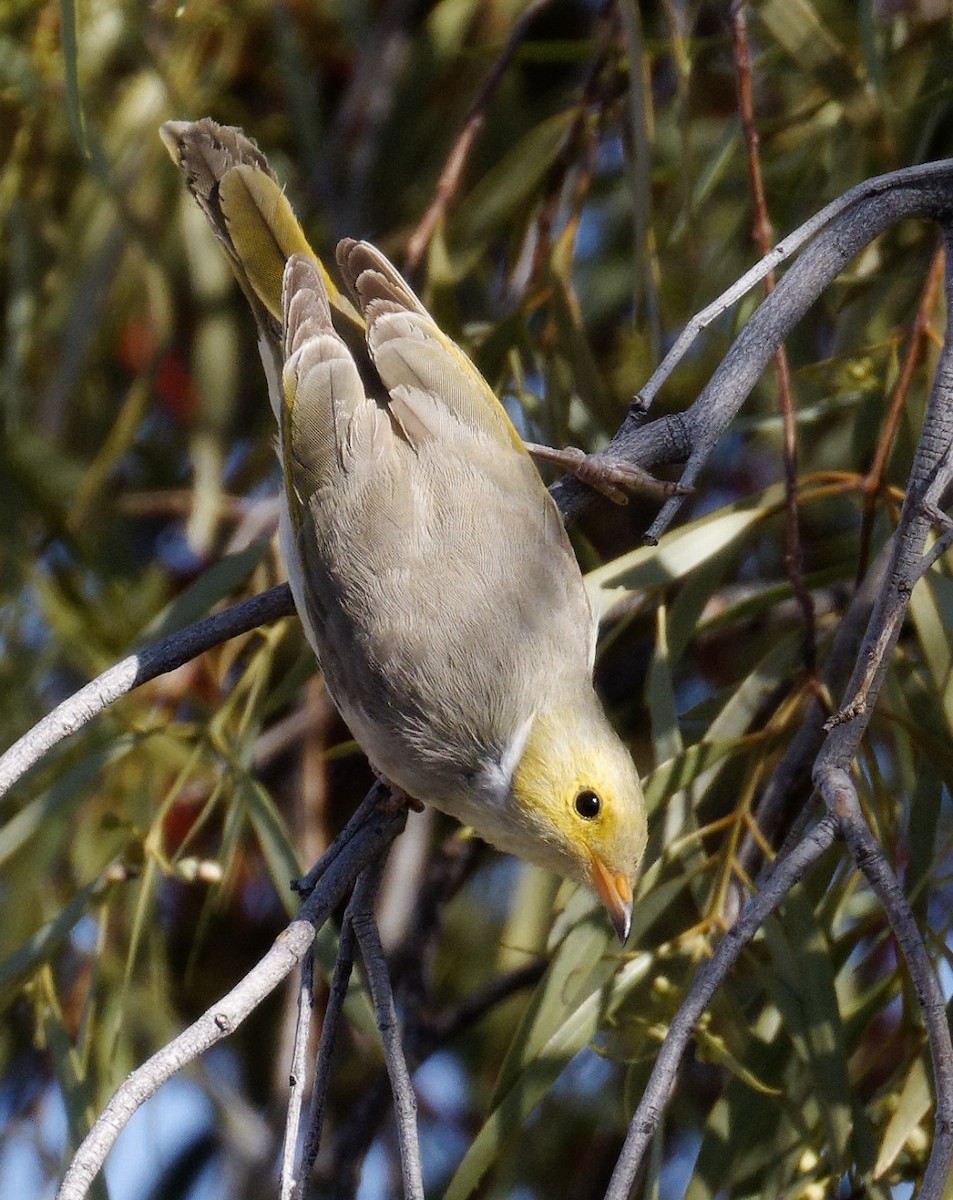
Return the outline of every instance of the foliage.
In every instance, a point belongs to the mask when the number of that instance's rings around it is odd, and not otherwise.
[[[229,5],[11,0],[0,17],[0,276],[3,292],[0,599],[0,743],[9,744],[52,706],[131,649],[278,579],[271,419],[245,302],[156,136],[162,120],[204,116],[242,126],[265,148],[315,245],[330,256],[337,235],[369,236],[399,261],[479,88],[525,5],[518,0],[393,4],[241,0]],[[461,846],[457,832],[429,816],[412,822],[382,893],[390,946],[401,945],[406,999],[427,1015],[452,1008],[498,972],[548,956],[541,981],[467,1027],[419,1072],[425,1165],[432,1194],[569,1197],[601,1195],[657,1044],[685,988],[759,867],[758,800],[816,693],[785,561],[780,424],[773,377],[766,376],[713,461],[681,525],[656,548],[633,548],[658,505],[652,496],[594,510],[576,537],[605,626],[597,678],[646,778],[653,834],[629,948],[621,955],[588,898],[492,854],[475,852],[472,879],[402,945],[414,908]],[[42,1114],[63,1112],[74,1144],[124,1074],[234,983],[261,954],[294,908],[287,880],[316,857],[367,788],[369,773],[324,696],[296,621],[287,620],[227,644],[132,694],[57,750],[0,802],[1,1095],[12,1147],[30,1150],[44,1187],[59,1174],[66,1135]],[[580,0],[557,0],[535,18],[492,99],[462,178],[414,281],[444,326],[466,345],[532,440],[597,447],[611,436],[666,341],[753,262],[752,209],[726,13],[720,5],[641,5],[641,48],[629,23]],[[844,1186],[878,1196],[923,1171],[930,1100],[920,1023],[877,904],[837,850],[812,871],[747,953],[708,1013],[654,1153],[644,1195],[823,1197]],[[950,153],[953,25],[930,1],[762,0],[747,9],[767,207],[780,237],[862,178]],[[804,577],[815,599],[821,664],[858,579],[891,532],[923,413],[934,345],[913,373],[892,445],[881,440],[935,246],[934,230],[911,223],[890,231],[819,301],[792,339]],[[941,963],[949,958],[951,572],[945,558],[920,586],[858,769],[868,813]],[[288,1000],[264,1007],[187,1085],[208,1107],[162,1161],[125,1167],[115,1193],[192,1196],[207,1168],[216,1194],[249,1195],[275,1163],[287,1074]],[[345,1181],[374,1135],[367,1185],[383,1195],[393,1155],[389,1127],[353,1125],[381,1070],[364,1005],[355,990],[348,1012],[354,1034],[335,1065],[325,1177]],[[688,406],[756,300],[712,328],[658,398],[663,412]],[[810,797],[805,781],[765,835],[776,847]],[[866,478],[881,445],[889,450],[884,480],[868,494]]]

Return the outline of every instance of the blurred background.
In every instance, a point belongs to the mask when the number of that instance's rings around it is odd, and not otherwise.
[[[156,135],[161,121],[211,116],[256,138],[322,255],[343,235],[371,238],[408,273],[442,325],[466,346],[529,438],[554,445],[603,446],[683,324],[756,261],[753,202],[738,93],[738,33],[725,3],[550,0],[370,0],[236,0],[232,3],[6,0],[0,14],[0,750],[110,663],[225,603],[280,582],[272,422],[249,314],[223,256]],[[781,439],[775,375],[766,373],[659,551],[638,546],[658,502],[638,495],[624,508],[599,500],[573,534],[605,623],[596,679],[647,780],[653,832],[630,944],[622,954],[588,897],[484,848],[432,813],[414,817],[390,863],[380,914],[414,1058],[428,1193],[530,1200],[602,1196],[630,1115],[677,1002],[772,845],[777,846],[810,795],[803,778],[758,825],[759,799],[804,716],[854,586],[894,526],[944,324],[935,228],[911,222],[892,229],[833,284],[791,337],[804,579],[817,611],[810,631],[785,566]],[[229,642],[131,694],[57,749],[0,801],[0,1196],[51,1196],[69,1154],[123,1076],[243,977],[295,910],[288,881],[317,858],[370,785],[369,769],[327,699],[296,619]],[[909,1196],[929,1150],[929,1086],[916,1007],[876,903],[837,849],[816,867],[750,949],[711,1008],[655,1145],[641,1194],[655,1198]],[[776,240],[865,177],[953,153],[953,20],[944,0],[763,0],[743,6],[766,204]],[[274,1187],[286,1101],[293,988],[278,992],[230,1039],[158,1093],[122,1137],[105,1173],[111,1197],[243,1197]],[[868,814],[924,925],[950,995],[951,580],[945,560],[920,587],[859,767]],[[398,1195],[399,1176],[379,1048],[357,989],[335,1062],[327,1132],[313,1195]],[[655,402],[660,413],[690,405],[761,292],[708,329]],[[515,31],[514,57],[483,102],[473,147],[429,239],[414,239],[469,111]],[[331,930],[320,943],[324,969],[334,960]],[[491,981],[509,973],[499,1003]]]

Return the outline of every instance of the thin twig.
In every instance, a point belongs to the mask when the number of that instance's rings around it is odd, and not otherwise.
[[[348,822],[345,827],[307,874],[292,883],[292,889],[302,896],[309,896],[335,859],[346,847],[350,839],[361,829],[363,821],[388,795],[388,787],[378,780],[371,788]]]
[[[815,611],[813,599],[804,582],[803,561],[797,493],[797,435],[791,374],[786,349],[782,343],[775,352],[774,359],[778,390],[778,406],[782,421],[785,495],[785,567],[801,614],[804,631],[803,646],[804,665],[809,675],[814,675],[817,660]],[[744,0],[734,0],[731,13],[734,57],[740,110],[754,213],[753,236],[762,258],[769,254],[774,234],[767,207],[759,150],[760,141],[755,118]],[[764,294],[770,294],[776,283],[775,272],[771,269],[764,278]]]
[[[915,567],[917,580],[929,571],[932,567],[950,548],[953,543],[953,523],[949,518],[945,518],[945,526],[942,533]],[[945,513],[940,515],[945,517]]]
[[[935,252],[923,290],[897,382],[891,398],[872,462],[866,478],[859,544],[857,576],[858,582],[863,576],[869,556],[876,499],[883,486],[889,457],[904,406],[912,383],[915,370],[922,354],[931,320],[936,308],[938,294],[944,271],[944,252],[942,241]]]
[[[641,413],[647,412],[659,390],[701,332],[717,319],[782,263],[845,212],[864,201],[903,186],[927,186],[947,176],[952,168],[948,160],[906,168],[867,180],[844,193],[775,245],[773,249],[719,296],[689,321],[658,368],[636,396]]]
[[[512,26],[506,45],[487,75],[465,118],[464,124],[451,149],[436,186],[434,197],[408,241],[405,262],[408,273],[413,273],[417,268],[438,225],[459,185],[464,167],[474,143],[485,121],[486,109],[528,28],[540,13],[551,4],[553,0],[532,0]]]
[[[336,961],[324,1015],[321,1036],[315,1070],[308,1124],[293,1200],[303,1200],[320,1150],[330,1077],[330,1069],[339,1019],[342,1012],[354,963],[355,939],[349,908],[342,925]]]
[[[400,1029],[387,966],[377,929],[373,906],[380,880],[383,862],[379,861],[365,869],[357,883],[350,910],[352,923],[361,954],[389,1075],[394,1102],[405,1200],[424,1200],[421,1160],[417,1130],[417,1102],[401,1042]]]
[[[476,839],[461,840],[451,835],[427,865],[426,875],[418,891],[411,922],[399,945],[390,956],[390,973],[394,988],[399,997],[404,1021],[404,1050],[413,1071],[436,1047],[433,1034],[431,979],[431,966],[436,951],[446,905],[472,875],[482,855],[482,844]],[[352,1107],[338,1132],[326,1175],[336,1180],[336,1195],[354,1194],[361,1165],[381,1123],[391,1094],[386,1068],[368,1083],[359,1102]]]
[[[628,58],[627,108],[631,143],[625,165],[630,184],[634,253],[633,275],[634,283],[633,325],[638,321],[640,293],[645,299],[646,325],[648,330],[652,361],[657,361],[661,344],[661,323],[659,299],[653,270],[651,214],[652,210],[651,153],[645,105],[647,90],[644,75],[644,52],[641,16],[638,4],[623,0],[617,6],[622,34]]]
[[[290,1078],[290,1093],[286,1120],[280,1179],[280,1200],[291,1200],[296,1188],[295,1174],[294,1170],[307,1072],[307,1053],[313,1014],[314,956],[312,944],[305,955],[301,967],[298,995],[298,1009],[293,1048]]]
[[[736,921],[720,941],[711,958],[699,971],[669,1027],[640,1102],[631,1121],[626,1139],[605,1195],[605,1200],[627,1200],[649,1144],[673,1090],[679,1066],[693,1031],[704,1010],[745,947],[760,929],[763,923],[806,872],[834,842],[838,831],[837,819],[827,813],[785,859],[777,860],[760,892],[749,898]]]
[[[856,864],[865,876],[876,894],[899,945],[916,994],[925,1025],[933,1070],[936,1099],[934,1114],[934,1142],[917,1200],[942,1200],[953,1163],[953,1043],[944,1000],[934,967],[904,893],[884,854],[873,835],[859,805],[856,790],[846,770],[827,766],[814,774],[832,816],[837,815],[841,832]]]
[[[345,850],[337,854],[295,919],[279,934],[269,951],[238,984],[191,1025],[129,1075],[109,1101],[74,1156],[57,1194],[57,1200],[83,1200],[122,1128],[159,1086],[219,1041],[230,1035],[297,965],[313,943],[317,929],[321,927],[359,872],[372,863],[399,833],[406,822],[406,807],[388,810],[377,807],[353,833]]]
[[[81,728],[108,706],[140,685],[177,668],[218,644],[295,612],[290,590],[286,583],[230,607],[166,637],[138,653],[127,656],[60,704],[0,756],[0,797],[54,746]]]
[[[474,1024],[494,1007],[522,989],[534,986],[542,977],[549,962],[541,957],[525,966],[493,978],[481,989],[465,997],[455,1006],[419,1028],[407,1045],[408,1060],[413,1071],[450,1040]],[[358,1167],[380,1125],[390,1097],[390,1089],[386,1069],[382,1071],[364,1087],[362,1096],[349,1115],[348,1126],[343,1133],[324,1179],[334,1178],[338,1190],[335,1195],[351,1194],[356,1189]]]

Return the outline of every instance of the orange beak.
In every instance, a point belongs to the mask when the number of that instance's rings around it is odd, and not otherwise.
[[[633,895],[631,881],[623,872],[611,872],[599,857],[593,854],[590,881],[593,888],[606,909],[620,942],[624,945],[628,936],[631,924]]]

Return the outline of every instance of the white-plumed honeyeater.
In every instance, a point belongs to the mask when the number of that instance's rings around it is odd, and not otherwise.
[[[646,841],[645,805],[632,759],[606,718],[591,681],[597,632],[580,572],[557,509],[502,406],[470,359],[437,325],[390,262],[367,242],[341,241],[336,260],[357,307],[340,293],[311,250],[263,155],[243,133],[207,120],[167,123],[162,138],[222,243],[255,315],[278,428],[283,484],[280,542],[296,606],[334,702],[381,777],[408,796],[447,812],[499,848],[594,888],[623,941],[631,920],[632,884]]]

